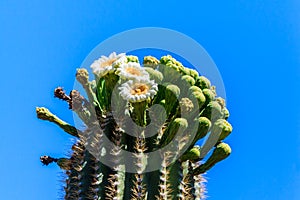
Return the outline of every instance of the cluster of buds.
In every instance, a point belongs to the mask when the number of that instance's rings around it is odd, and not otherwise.
[[[73,152],[70,157],[57,159],[46,156],[40,157],[45,166],[55,161],[68,175],[65,188],[66,194],[64,199],[204,199],[203,174],[217,163],[228,157],[231,152],[229,145],[223,142],[232,131],[232,127],[227,120],[229,115],[224,99],[217,96],[216,89],[207,78],[201,75],[195,70],[184,66],[169,54],[158,59],[152,56],[145,56],[141,64],[137,56],[114,53],[107,56],[102,56],[91,64],[91,69],[96,79],[90,81],[89,72],[85,69],[77,69],[76,79],[84,88],[87,98],[83,97],[77,90],[72,90],[68,97],[60,86],[55,91],[55,97],[67,102],[70,108],[76,113],[86,126],[85,130],[81,131],[60,119],[45,108],[36,108],[38,118],[52,122],[58,125],[66,132],[79,139],[72,147]]]

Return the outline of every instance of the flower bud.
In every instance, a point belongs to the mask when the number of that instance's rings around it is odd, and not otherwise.
[[[216,132],[219,134],[220,134],[219,140],[223,140],[232,132],[232,128],[231,124],[224,119],[218,119],[214,124],[212,128],[212,134]]]
[[[154,69],[157,68],[157,67],[159,64],[160,63],[158,59],[152,56],[145,56],[144,59],[143,64],[145,67],[149,67]]]
[[[182,76],[181,80],[182,78],[182,80],[187,82],[189,85],[190,86],[192,86],[196,83],[195,82],[194,78],[188,75],[183,75],[185,76]]]
[[[225,120],[226,119],[227,120],[229,118],[230,114],[229,110],[225,107],[222,109],[222,112]]]
[[[83,68],[79,68],[78,70],[77,68],[76,77],[77,81],[83,85],[84,85],[88,84],[89,80],[89,74],[87,70]]]
[[[206,104],[207,104],[215,99],[215,94],[212,90],[208,89],[203,89],[202,91],[206,99],[205,105]]]
[[[199,146],[195,146],[183,154],[181,158],[180,157],[181,162],[187,161],[188,160],[193,161],[191,162],[198,161],[200,158],[200,150]]]
[[[223,160],[229,156],[231,152],[231,149],[229,145],[225,143],[219,143],[215,148],[212,154],[206,162],[198,167],[193,171],[193,174],[196,175],[201,174],[212,168],[215,164]]]
[[[218,119],[222,118],[223,115],[221,107],[216,101],[211,101],[204,109],[202,113],[201,112],[201,117],[205,117],[209,119],[213,122],[217,120]]]
[[[127,55],[126,58],[127,58],[127,62],[132,62],[139,63],[138,57],[136,56],[131,55]]]
[[[201,109],[205,103],[206,101],[206,99],[203,93],[198,91],[192,93],[193,96],[195,96],[193,97],[197,99],[198,103],[198,108]]]
[[[191,77],[195,78],[195,79],[199,77],[199,73],[195,70],[193,69],[189,69],[190,75]]]
[[[172,140],[176,134],[181,134],[187,129],[188,125],[188,123],[186,119],[182,118],[176,118],[171,122],[163,134],[162,138],[161,140],[162,144],[167,144],[172,141]]]
[[[144,68],[148,73],[150,77],[151,80],[155,80],[155,82],[159,84],[160,83],[162,82],[163,78],[164,78],[162,73],[158,71],[153,69],[153,68],[148,67],[144,67]]]
[[[166,107],[166,112],[168,116],[175,108],[176,103],[178,102],[178,98],[180,94],[180,90],[178,86],[171,84],[166,87],[165,95]]]
[[[210,82],[207,78],[203,76],[199,76],[196,81],[196,85],[200,87],[202,89],[209,89],[211,87],[211,83]]]
[[[208,118],[204,117],[199,117],[198,120],[198,128],[196,136],[194,139],[194,142],[196,142],[201,139],[205,137],[209,131],[211,126],[211,122]]]

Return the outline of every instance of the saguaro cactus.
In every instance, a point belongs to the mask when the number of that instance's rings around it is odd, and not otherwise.
[[[55,89],[54,96],[68,103],[70,109],[75,112],[86,126],[85,130],[80,130],[60,119],[46,108],[40,107],[36,108],[37,118],[55,123],[66,132],[77,139],[72,148],[72,154],[67,158],[53,158],[49,156],[42,156],[40,159],[43,164],[47,165],[54,162],[67,174],[64,187],[66,200],[83,199],[110,199],[115,200],[122,199],[126,200],[133,199],[204,199],[206,193],[203,174],[218,162],[226,158],[231,152],[230,146],[222,141],[232,132],[232,127],[227,121],[229,113],[222,98],[217,96],[215,88],[206,77],[199,75],[197,71],[185,67],[171,56],[163,56],[160,60],[151,56],[144,57],[143,64],[139,63],[138,57],[130,55],[112,53],[108,57],[102,56],[91,65],[95,80],[90,80],[89,74],[86,69],[77,69],[76,78],[86,92],[85,97],[75,90],[71,91],[68,96],[61,87]],[[197,145],[199,140],[206,140],[202,146]]]

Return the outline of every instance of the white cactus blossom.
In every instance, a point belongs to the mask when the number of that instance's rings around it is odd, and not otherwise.
[[[116,69],[116,74],[120,76],[120,78],[127,80],[147,79],[149,79],[149,75],[147,71],[142,67],[141,67],[139,63],[133,62],[127,62],[129,63],[124,63],[120,64],[119,68]]]
[[[158,89],[158,87],[154,80],[144,79],[138,79],[134,80],[129,80],[121,85],[119,88],[120,92],[120,94],[124,100],[125,100],[132,103],[145,101],[145,100],[153,98],[156,93],[157,93]]]
[[[100,77],[105,76],[107,73],[114,72],[114,66],[117,65],[118,65],[126,61],[127,59],[125,53],[117,54],[115,53],[117,52],[112,52],[108,57],[103,55],[98,59],[93,62],[91,66],[92,69],[94,74]]]

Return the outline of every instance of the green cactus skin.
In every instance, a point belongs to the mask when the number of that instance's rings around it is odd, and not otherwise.
[[[73,144],[71,155],[65,158],[53,158],[49,156],[42,156],[40,159],[43,164],[47,165],[54,162],[66,173],[66,177],[64,188],[66,200],[90,200],[94,199],[109,200],[140,200],[195,199],[200,200],[205,199],[206,190],[204,185],[206,181],[203,175],[217,163],[229,156],[231,152],[230,146],[222,141],[232,132],[232,127],[227,120],[229,116],[229,112],[226,107],[224,99],[216,96],[215,88],[206,77],[199,75],[197,71],[185,67],[175,59],[168,55],[158,59],[149,55],[143,58],[144,70],[149,74],[148,78],[158,84],[156,95],[134,102],[126,101],[120,91],[113,89],[127,82],[113,71],[110,71],[104,75],[95,74],[96,80],[91,81],[87,69],[77,69],[76,79],[82,86],[85,91],[87,99],[82,96],[78,91],[72,90],[68,96],[61,87],[56,88],[54,92],[55,97],[67,102],[71,110],[76,113],[86,126],[85,130],[80,130],[57,117],[44,107],[36,107],[37,118],[54,123],[71,136],[78,140]],[[178,150],[171,152],[166,152],[156,157],[146,157],[147,153],[156,151],[168,145]],[[124,64],[131,62],[139,63],[138,56],[130,55],[124,60]],[[124,160],[123,150],[133,153],[129,162]],[[150,171],[152,163],[158,163],[160,168]],[[202,159],[213,149],[210,157],[204,163]],[[195,144],[200,140],[206,140],[202,147]],[[153,125],[151,130],[142,131],[141,127],[147,127]],[[181,90],[180,84],[185,85],[187,89]],[[150,137],[146,136],[154,130],[155,134]],[[135,169],[135,173],[130,173],[127,169]],[[196,130],[196,135],[192,138],[191,133]],[[107,160],[106,164],[102,163],[100,159]],[[122,66],[118,63],[116,68]],[[139,89],[133,92],[141,92]],[[189,144],[186,149],[182,148]]]

